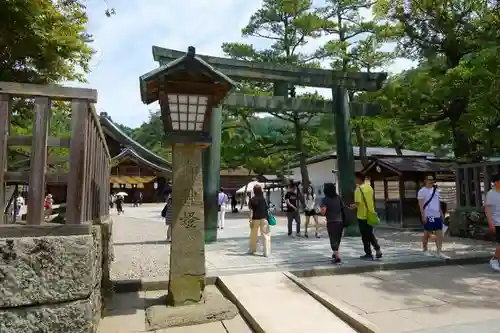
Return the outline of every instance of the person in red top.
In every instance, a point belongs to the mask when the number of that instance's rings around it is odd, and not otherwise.
[[[54,201],[51,194],[49,194],[45,197],[44,206],[45,212],[45,216],[49,216],[51,215]]]

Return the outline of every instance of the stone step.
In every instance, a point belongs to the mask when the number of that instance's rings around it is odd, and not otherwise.
[[[226,276],[220,277],[217,283],[227,297],[238,305],[242,314],[253,327],[257,333],[288,333],[321,332],[352,333],[356,331],[332,313],[299,287],[282,273],[272,272],[270,273],[262,273]]]

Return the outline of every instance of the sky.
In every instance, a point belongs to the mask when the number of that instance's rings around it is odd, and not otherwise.
[[[155,110],[159,108],[157,104],[145,105],[140,101],[139,76],[157,67],[159,63],[153,62],[152,45],[184,51],[190,46],[195,46],[197,53],[223,57],[221,46],[223,42],[240,42],[252,44],[258,49],[265,49],[270,43],[260,38],[241,38],[241,29],[247,24],[250,17],[261,5],[261,0],[185,0],[177,1],[155,0],[88,0],[89,25],[88,30],[93,37],[92,46],[96,51],[90,66],[91,71],[87,76],[87,84],[72,83],[68,85],[89,87],[98,90],[98,99],[97,108],[98,112],[107,112],[113,120],[133,128],[137,127],[148,120],[150,110]],[[386,70],[391,73],[397,73],[412,66],[411,62],[405,59],[398,59]],[[319,38],[308,43],[301,51],[310,52],[326,42],[329,38]],[[109,18],[103,14],[107,6],[115,8],[116,14]],[[313,88],[326,96],[331,98],[331,92]]]

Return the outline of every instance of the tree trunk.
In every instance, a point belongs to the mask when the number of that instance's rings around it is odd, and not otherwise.
[[[369,164],[369,159],[367,155],[367,148],[365,144],[364,137],[360,126],[359,125],[355,125],[353,126],[356,138],[359,148],[359,157],[363,167],[364,167]]]
[[[402,150],[404,147],[403,139],[400,137],[398,138],[394,129],[391,129],[389,134],[391,139],[392,145],[395,150],[397,155],[399,156],[403,156],[403,154]]]
[[[453,101],[449,104],[448,111],[450,115],[450,123],[452,135],[453,143],[453,149],[456,159],[471,159],[471,148],[470,141],[467,134],[462,130],[461,130],[459,121],[461,117],[466,111],[467,106],[467,102],[465,98],[461,98]]]
[[[296,137],[295,138],[295,142],[296,148],[299,153],[299,161],[301,176],[301,180],[302,186],[305,192],[310,183],[307,166],[305,153],[304,152],[303,141],[302,128],[299,122],[298,118],[294,123],[295,133]],[[299,195],[301,203],[305,206],[305,200],[303,195]]]

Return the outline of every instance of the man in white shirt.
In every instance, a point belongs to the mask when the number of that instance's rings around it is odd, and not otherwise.
[[[227,194],[224,193],[224,189],[220,188],[218,195],[218,228],[223,229],[224,229],[225,218],[226,206],[228,202],[228,198]]]
[[[487,192],[485,203],[485,213],[488,223],[490,231],[495,233],[495,240],[496,244],[495,253],[490,262],[491,267],[496,271],[500,271],[500,174],[498,174],[493,176],[492,180],[494,183],[494,187]]]
[[[422,243],[424,254],[429,255],[428,248],[428,243],[429,239],[434,232],[435,235],[435,239],[437,251],[436,250],[438,256],[442,256],[441,252],[443,240],[443,227],[444,217],[440,203],[440,193],[435,184],[435,180],[433,176],[427,176],[424,182],[424,186],[419,191],[417,196],[421,215],[421,219],[423,224],[424,232]]]

